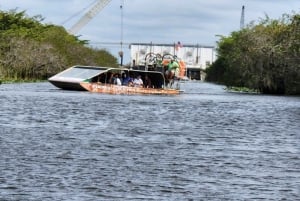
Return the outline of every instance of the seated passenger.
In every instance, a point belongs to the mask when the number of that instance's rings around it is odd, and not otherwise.
[[[143,80],[142,80],[140,75],[138,75],[137,78],[134,79],[133,83],[134,87],[143,87]]]
[[[114,79],[114,84],[118,85],[122,85],[121,81],[119,77],[120,77],[119,74],[115,74]]]
[[[112,72],[109,76],[108,84],[109,83],[110,84],[114,84],[115,82],[115,76]]]
[[[133,81],[134,81],[133,78],[130,77],[128,81],[128,86],[133,87],[134,86]]]
[[[126,73],[123,73],[122,85],[128,86],[130,79],[131,78],[127,76]]]
[[[144,86],[146,88],[152,88],[153,87],[150,79],[146,74],[144,81],[145,79]]]

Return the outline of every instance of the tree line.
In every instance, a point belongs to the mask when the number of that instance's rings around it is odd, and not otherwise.
[[[3,11],[0,11],[0,80],[44,80],[53,75],[65,69],[70,66],[79,64],[84,65],[117,66],[117,58],[112,55],[107,51],[103,49],[96,49],[88,46],[88,41],[80,40],[77,36],[71,35],[61,26],[43,23],[44,18],[39,15],[30,18],[25,11],[18,12],[16,9],[7,12]]]
[[[256,90],[262,93],[273,94],[300,94],[300,14],[285,14],[279,19],[271,19],[267,16],[256,23],[252,22],[243,29],[233,32],[228,37],[220,36],[220,39],[217,43],[217,59],[207,70],[207,80],[223,84],[227,86],[244,87]]]

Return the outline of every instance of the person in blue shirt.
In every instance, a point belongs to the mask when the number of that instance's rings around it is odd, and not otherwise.
[[[125,74],[127,73],[123,73],[122,76],[122,85],[128,86],[129,80],[130,82],[130,77]]]

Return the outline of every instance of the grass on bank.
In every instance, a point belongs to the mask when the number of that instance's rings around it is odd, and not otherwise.
[[[6,84],[21,83],[30,83],[41,82],[45,82],[48,80],[42,80],[34,79],[30,80],[16,79],[0,79],[0,84]]]

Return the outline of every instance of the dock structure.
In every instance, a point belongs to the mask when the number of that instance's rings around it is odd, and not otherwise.
[[[205,80],[205,75],[204,70],[214,62],[216,58],[215,47],[213,46],[209,46],[197,44],[182,44],[179,42],[175,43],[169,44],[143,43],[133,43],[129,44],[131,63],[131,65],[145,65],[145,57],[149,52],[162,55],[169,54],[175,55],[186,63],[186,76],[191,79],[200,80]]]

